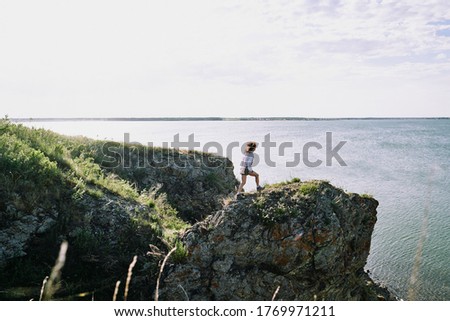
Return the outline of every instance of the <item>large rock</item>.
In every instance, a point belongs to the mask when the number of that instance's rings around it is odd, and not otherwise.
[[[182,238],[189,253],[185,263],[172,266],[168,269],[160,294],[163,300],[270,300],[278,287],[277,300],[354,300],[389,299],[389,293],[377,287],[363,270],[370,248],[371,237],[376,219],[377,200],[370,198],[364,198],[356,194],[349,194],[326,183],[316,181],[304,183],[297,182],[269,188],[261,193],[246,194],[243,198],[231,202],[225,207],[204,221],[194,225]]]
[[[36,235],[41,235],[51,230],[56,223],[58,213],[54,210],[50,212],[46,212],[39,208],[34,209],[32,212],[28,213],[18,210],[12,205],[7,206],[4,212],[0,211],[0,215],[7,217],[8,221],[0,225],[0,269],[4,266],[8,260],[20,257],[27,255],[28,246],[31,239]]]
[[[233,164],[229,159],[216,155],[182,150],[157,148],[149,149],[139,145],[121,145],[111,142],[107,142],[103,149],[107,162],[103,161],[102,165],[105,169],[110,170],[129,181],[135,182],[139,189],[153,189],[158,188],[158,192],[166,194],[168,203],[175,208],[183,219],[192,223],[199,221],[222,207],[223,199],[235,191],[238,182],[233,172]]]

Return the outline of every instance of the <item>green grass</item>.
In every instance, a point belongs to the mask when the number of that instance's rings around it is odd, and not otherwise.
[[[268,199],[262,196],[257,196],[253,201],[253,205],[255,208],[258,216],[261,221],[265,226],[270,227],[277,223],[281,222],[289,217],[293,216],[298,214],[294,209],[285,204],[283,200],[279,200],[276,202],[269,202]]]
[[[296,177],[289,180],[288,180],[276,183],[270,184],[266,184],[265,187],[269,187],[276,188],[282,187],[291,184],[296,183],[300,183],[301,181],[301,179]]]
[[[170,258],[175,263],[184,263],[186,260],[188,256],[188,252],[186,248],[183,243],[179,240],[178,239],[175,243],[176,250],[173,252]]]
[[[98,198],[103,196],[105,192],[109,192],[129,200],[149,202],[150,200],[141,197],[141,194],[133,183],[104,168],[103,164],[105,157],[103,153],[103,142],[96,141],[80,137],[68,137],[43,129],[31,129],[22,125],[11,124],[8,120],[4,119],[0,121],[0,176],[5,183],[3,187],[8,192],[27,191],[27,185],[35,190],[55,184],[56,180],[61,180],[79,196],[88,194]],[[110,142],[114,145],[118,144]]]
[[[318,182],[313,181],[311,182],[306,182],[302,184],[299,188],[299,190],[300,194],[305,195],[311,195],[315,194],[318,190],[319,186]]]
[[[0,199],[17,199],[19,208],[29,211],[33,209],[36,205],[43,203],[49,205],[48,196],[52,194],[52,198],[58,198],[59,194],[55,187],[61,184],[63,175],[62,171],[58,168],[57,163],[48,158],[44,153],[31,147],[11,133],[5,132],[5,128],[2,126],[3,132],[0,138]]]
[[[360,195],[362,198],[372,199],[373,197],[373,195],[365,193],[364,193]]]

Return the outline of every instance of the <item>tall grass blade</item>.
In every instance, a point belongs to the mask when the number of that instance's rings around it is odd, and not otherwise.
[[[137,261],[137,256],[134,256],[132,261],[129,266],[128,272],[125,289],[124,296],[124,301],[127,301],[129,289],[130,281],[131,283],[132,273],[133,269]]]
[[[158,301],[159,297],[159,293],[160,279],[166,263],[171,254],[178,248],[175,247],[171,249],[171,250],[166,256],[163,261],[162,265],[161,265],[158,277],[155,291],[155,295],[154,297],[155,301]]]
[[[44,288],[43,296],[43,300],[51,300],[53,296],[59,288],[59,282],[61,275],[61,271],[64,266],[66,258],[66,255],[68,247],[68,241],[63,241],[61,245],[58,257]]]

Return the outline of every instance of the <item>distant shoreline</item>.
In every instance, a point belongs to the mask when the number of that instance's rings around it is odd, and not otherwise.
[[[75,121],[154,121],[324,121],[347,120],[449,120],[450,117],[360,117],[362,118],[354,117],[331,118],[301,117],[143,117],[129,118],[125,117],[87,118],[76,117],[74,118],[11,118],[11,122],[52,122]]]

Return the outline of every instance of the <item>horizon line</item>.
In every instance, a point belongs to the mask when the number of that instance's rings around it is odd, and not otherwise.
[[[419,119],[427,120],[450,119],[448,116],[424,117],[299,117],[285,116],[237,117],[208,117],[203,117],[22,117],[6,118],[13,122],[27,122],[78,121],[275,121],[279,120],[292,121],[298,121],[343,120],[405,120],[412,119],[421,120]]]

